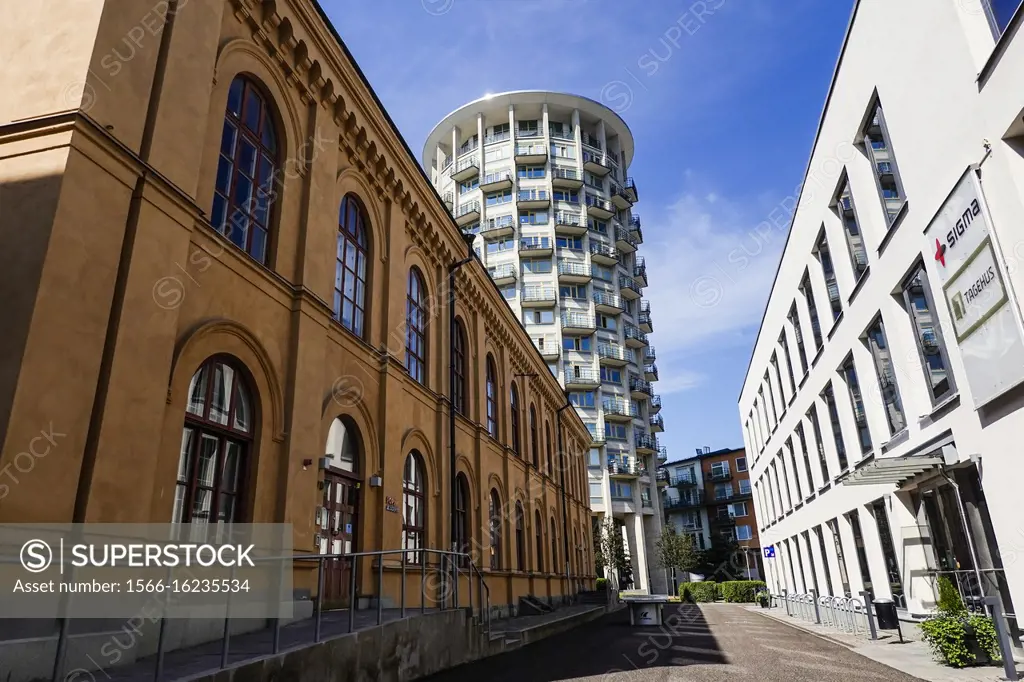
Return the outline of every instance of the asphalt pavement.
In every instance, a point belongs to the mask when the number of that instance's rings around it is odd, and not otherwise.
[[[921,682],[917,679],[861,656],[842,646],[735,605],[716,604],[708,605],[667,605],[662,627],[631,628],[627,610],[616,611],[590,623],[505,654],[483,659],[425,679],[431,682],[545,682],[580,680],[595,682],[629,682],[684,681],[705,682],[749,680],[779,682]]]

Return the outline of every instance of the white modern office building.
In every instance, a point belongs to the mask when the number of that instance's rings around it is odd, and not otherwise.
[[[640,219],[632,210],[639,192],[628,171],[634,152],[634,140],[624,120],[605,106],[583,97],[551,92],[527,91],[491,95],[458,108],[435,127],[424,144],[423,165],[463,231],[476,236],[475,249],[555,375],[561,379],[571,402],[594,434],[590,458],[590,497],[596,523],[607,514],[621,522],[636,588],[664,591],[666,572],[652,565],[651,552],[661,529],[661,511],[654,479],[656,460],[665,456],[655,434],[663,430],[659,398],[652,389],[658,373],[648,336],[653,330],[650,308],[642,293],[648,283],[645,263],[638,251],[643,240]]]
[[[762,546],[775,556],[764,561],[772,589],[858,597],[864,589],[917,615],[934,609],[938,576],[949,577],[973,608],[982,608],[982,597],[997,597],[1006,613],[1024,604],[1024,574],[1021,500],[1024,493],[1024,348],[1020,302],[1024,283],[1024,89],[1024,41],[1020,0],[860,0],[855,6],[825,104],[800,195],[781,204],[792,216],[790,229],[739,400]],[[777,215],[766,223],[787,227]],[[773,228],[754,231],[765,239]]]

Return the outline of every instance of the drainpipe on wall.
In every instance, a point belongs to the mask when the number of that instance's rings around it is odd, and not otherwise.
[[[556,411],[556,427],[558,439],[558,452],[563,461],[559,467],[559,474],[561,490],[561,503],[563,538],[563,547],[566,589],[563,593],[563,599],[572,587],[570,577],[570,568],[567,517],[567,505],[565,483],[564,479],[566,456],[563,447],[561,420],[562,411],[568,408],[572,405],[566,395],[566,403]]]
[[[450,469],[449,484],[449,523],[451,551],[459,551],[456,542],[455,501],[457,485],[457,472],[455,394],[456,374],[455,361],[456,315],[456,291],[455,287],[456,271],[476,258],[472,247],[475,236],[463,234],[468,256],[448,266],[448,281],[449,343],[448,363],[449,367],[448,398],[449,402],[449,465]],[[458,587],[457,564],[452,556],[451,565],[454,605],[458,606]],[[472,590],[471,583],[468,589]]]

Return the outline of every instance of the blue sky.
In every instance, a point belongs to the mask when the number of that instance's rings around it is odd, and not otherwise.
[[[762,222],[781,215],[779,206],[801,183],[817,123],[854,0],[730,0],[625,2],[610,0],[320,0],[410,146],[418,154],[428,133],[448,112],[487,93],[527,89],[566,91],[600,100],[623,116],[636,138],[636,154],[629,174],[636,179],[641,199],[634,210],[642,216],[650,284],[645,296],[651,301],[666,430],[661,439],[675,460],[706,444],[715,449],[742,445],[737,399],[785,237],[784,227],[761,239],[754,230]]]

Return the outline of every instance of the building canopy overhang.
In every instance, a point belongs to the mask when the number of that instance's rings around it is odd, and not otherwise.
[[[938,470],[944,463],[944,458],[940,452],[926,455],[916,455],[877,459],[872,460],[850,474],[842,484],[847,485],[872,485],[885,484],[899,486],[908,480],[922,474]]]

